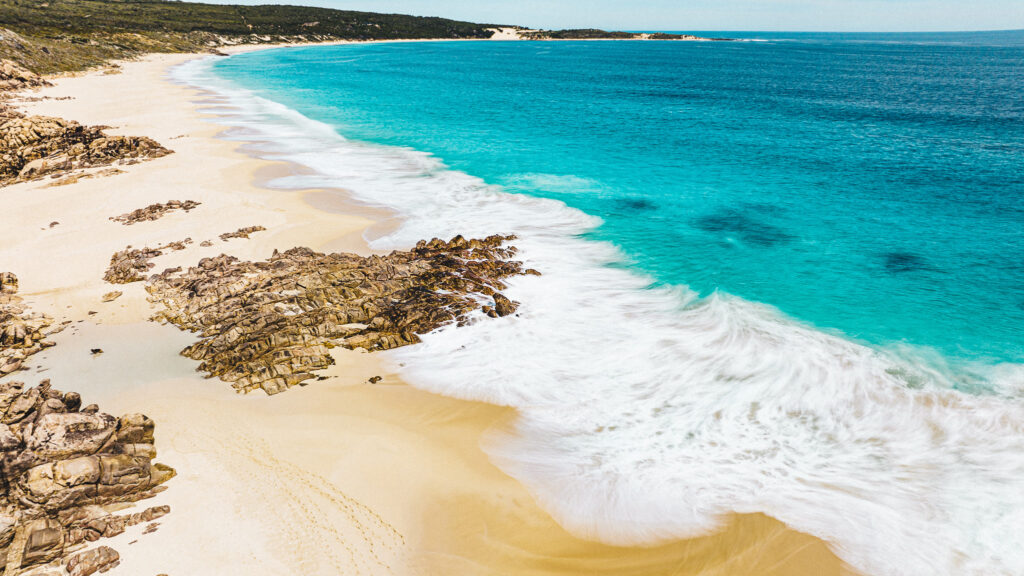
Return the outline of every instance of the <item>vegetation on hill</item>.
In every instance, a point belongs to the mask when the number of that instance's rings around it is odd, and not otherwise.
[[[479,39],[492,37],[496,26],[438,18],[350,11],[288,5],[241,6],[158,0],[0,0],[0,60],[11,60],[32,71],[42,74],[86,69],[117,59],[128,59],[145,53],[211,51],[220,46],[248,43],[317,42],[336,40],[413,39]],[[587,29],[563,30],[528,30],[516,26],[518,32],[528,39],[635,39],[644,38],[668,40],[696,39],[692,36],[660,33],[645,34]]]
[[[629,39],[640,37],[636,34],[627,32],[613,32],[597,29],[569,29],[567,30],[542,30],[525,32],[524,36],[536,39]]]
[[[633,39],[672,40],[700,40],[704,39],[693,35],[665,33],[661,32],[653,33],[626,32],[616,31],[607,31],[599,29],[568,29],[566,30],[521,30],[522,35],[527,38],[541,40],[551,39],[558,40]],[[712,40],[725,40],[720,38],[713,38]]]
[[[11,59],[36,72],[45,73],[83,69],[116,58],[126,58],[149,52],[178,52],[210,49],[226,44],[304,41],[440,38],[489,38],[493,33],[489,26],[440,18],[336,10],[323,8],[279,5],[250,6],[220,5],[160,0],[0,0],[0,59]]]

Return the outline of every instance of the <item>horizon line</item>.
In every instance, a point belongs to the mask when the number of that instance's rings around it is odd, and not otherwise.
[[[817,29],[813,30],[789,29],[762,29],[758,30],[746,29],[666,29],[620,30],[612,28],[607,28],[605,30],[611,32],[617,31],[635,33],[666,33],[719,32],[742,33],[821,33],[844,34],[946,34],[969,33],[1002,33],[1017,32],[1024,33],[1024,28],[998,29],[943,30],[833,30]],[[587,29],[585,28],[563,28],[560,30]]]

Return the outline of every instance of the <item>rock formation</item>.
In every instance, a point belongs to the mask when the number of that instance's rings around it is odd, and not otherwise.
[[[79,553],[69,558],[65,566],[69,576],[89,576],[97,572],[103,573],[115,567],[119,564],[120,556],[116,551],[106,546],[99,546],[99,547]]]
[[[45,116],[25,116],[4,103],[17,91],[48,85],[46,80],[8,60],[0,61],[0,186],[44,177],[61,175],[75,170],[114,164],[126,164],[167,155],[170,151],[149,138],[125,136],[109,136],[102,132],[102,128],[83,126],[76,122]]]
[[[34,388],[24,389],[21,382],[0,383],[0,488],[0,566],[6,566],[5,574],[18,574],[22,568],[58,560],[83,547],[85,543],[124,532],[126,526],[152,520],[168,513],[169,507],[156,507],[133,515],[119,516],[111,513],[114,504],[137,501],[153,495],[161,484],[175,475],[173,469],[154,462],[154,422],[142,414],[130,414],[117,418],[99,411],[95,405],[83,407],[78,393],[57,391],[45,380]],[[110,553],[90,552],[68,563],[68,571],[74,574],[88,574],[93,565],[98,570],[112,562]]]
[[[30,71],[10,60],[2,60],[0,63],[0,93],[7,93],[24,89],[50,85],[50,83],[38,75]]]
[[[143,159],[155,158],[167,155],[171,152],[147,137],[109,136],[103,133],[100,127],[86,127],[75,122],[52,117],[38,116],[24,117],[12,117],[0,120],[0,186],[91,167],[133,163]]]
[[[164,204],[158,203],[150,205],[116,217],[112,217],[109,219],[127,225],[131,225],[140,222],[156,220],[173,211],[180,210],[187,212],[199,206],[202,203],[190,200],[183,201],[171,200]]]
[[[140,249],[133,249],[129,247],[124,250],[115,253],[111,258],[111,262],[104,276],[106,282],[117,284],[124,284],[143,280],[150,269],[156,266],[149,260],[163,254],[162,250],[145,247]]]
[[[0,275],[0,377],[23,368],[24,361],[30,356],[53,344],[45,340],[47,336],[60,331],[62,326],[51,328],[54,320],[48,316],[29,312],[22,299],[18,296],[18,278],[12,273],[3,271]]]
[[[164,250],[170,249],[175,250],[182,250],[192,242],[191,237],[184,240],[173,242],[154,248],[145,247],[140,249],[132,249],[130,245],[124,250],[115,253],[111,258],[111,262],[104,276],[104,281],[115,284],[124,284],[144,280],[146,273],[155,266],[150,260],[162,255]]]
[[[199,342],[185,349],[181,354],[200,361],[199,369],[231,383],[239,391],[263,390],[271,395],[314,377],[313,372],[334,364],[329,350],[336,346],[377,351],[419,342],[418,336],[450,322],[470,322],[470,313],[486,305],[493,316],[513,314],[518,304],[498,293],[506,287],[500,280],[516,274],[537,273],[510,259],[516,250],[503,244],[515,237],[492,236],[482,240],[467,240],[459,236],[450,241],[419,242],[413,250],[366,257],[346,253],[324,254],[296,247],[262,262],[244,262],[226,255],[204,259],[186,272],[171,270],[149,278],[150,301],[164,308],[153,317],[201,335]]]
[[[102,296],[101,301],[105,303],[114,301],[118,298],[124,294],[120,291],[113,291],[106,293]]]
[[[240,238],[249,239],[250,234],[261,231],[266,231],[265,227],[257,225],[258,226],[252,226],[241,228],[233,232],[220,234],[219,236],[222,241],[227,241],[233,238]]]

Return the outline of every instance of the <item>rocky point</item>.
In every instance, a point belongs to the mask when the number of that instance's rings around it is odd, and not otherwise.
[[[516,248],[504,245],[515,237],[499,236],[470,240],[458,236],[450,241],[422,241],[412,250],[365,257],[346,253],[322,254],[304,247],[276,253],[265,262],[247,262],[225,255],[204,259],[187,271],[169,270],[150,278],[147,287],[151,301],[163,308],[153,318],[199,334],[200,340],[181,353],[200,362],[199,369],[229,382],[239,391],[263,390],[272,395],[314,377],[314,372],[334,364],[330,350],[337,346],[377,351],[417,343],[420,335],[449,323],[471,322],[470,313],[478,310],[492,317],[512,315],[519,305],[499,292],[507,287],[501,280],[521,273],[539,274],[512,259]]]

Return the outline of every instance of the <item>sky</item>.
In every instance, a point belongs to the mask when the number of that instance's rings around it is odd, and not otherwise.
[[[443,17],[485,23],[512,24],[549,29],[574,28],[598,28],[619,30],[820,31],[939,31],[1024,29],[1024,0],[199,0],[221,3],[262,4],[281,3],[323,6],[332,8]]]

